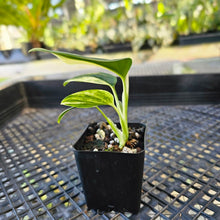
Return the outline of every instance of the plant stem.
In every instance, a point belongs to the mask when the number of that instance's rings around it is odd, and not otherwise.
[[[119,109],[122,115],[122,107],[118,98],[117,91],[116,93],[115,86],[114,87],[112,86],[111,88],[114,96],[116,105],[118,109],[118,111]]]
[[[116,125],[113,123],[111,119],[107,117],[103,111],[97,106],[98,107],[96,107],[106,120],[108,122],[112,129],[114,133],[115,133],[119,140],[120,144],[124,142],[123,138],[123,134],[120,129],[118,129]]]
[[[127,119],[128,105],[129,89],[129,79],[128,74],[125,78],[121,78],[122,80],[123,85],[122,102],[122,111],[123,117],[121,125],[123,134],[124,136],[125,141],[126,139],[125,144],[128,139],[129,135],[128,126],[128,117]]]

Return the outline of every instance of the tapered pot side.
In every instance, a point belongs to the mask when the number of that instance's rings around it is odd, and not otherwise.
[[[140,207],[140,203],[143,173],[144,158],[145,152],[144,147],[146,126],[139,123],[129,123],[129,127],[142,127],[144,128],[141,140],[141,152],[130,154],[131,153],[112,152],[97,152],[77,150],[77,146],[79,146],[88,131],[86,130],[74,146],[74,152],[77,165],[83,188],[88,208],[103,211],[109,211],[113,210],[123,212],[137,213]]]

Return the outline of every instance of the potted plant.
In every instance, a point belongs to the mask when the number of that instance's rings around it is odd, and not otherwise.
[[[75,108],[90,108],[95,107],[105,118],[106,122],[89,124],[87,128],[79,140],[74,145],[74,151],[75,157],[86,199],[87,205],[89,209],[97,209],[105,211],[115,210],[117,211],[137,213],[140,207],[140,203],[144,157],[144,147],[145,125],[137,123],[128,123],[128,117],[129,79],[128,73],[133,61],[129,58],[111,60],[92,58],[74,54],[55,51],[51,51],[39,48],[36,48],[31,50],[51,53],[67,63],[82,62],[98,65],[115,73],[121,78],[123,90],[121,102],[119,99],[115,87],[117,80],[115,76],[103,72],[80,75],[65,81],[64,86],[71,82],[82,82],[98,84],[109,86],[112,92],[100,89],[96,89],[80,91],[69,95],[62,100],[61,104],[69,107],[58,116],[58,124],[65,114]],[[119,123],[115,124],[104,112],[101,106],[108,105],[115,110],[119,118]]]

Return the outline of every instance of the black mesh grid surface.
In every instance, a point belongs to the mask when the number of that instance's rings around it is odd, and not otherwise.
[[[139,215],[132,215],[128,213],[98,213],[92,210],[88,211],[73,154],[71,143],[77,140],[87,123],[102,120],[101,116],[95,109],[85,110],[77,109],[68,114],[59,126],[56,122],[57,115],[63,110],[58,108],[27,108],[9,121],[0,129],[0,220],[11,219],[21,219],[25,220],[32,219],[75,219],[79,220],[84,219],[112,219],[116,220],[127,219],[185,219],[196,219],[200,220],[213,219],[220,219],[220,105],[202,105],[186,106],[164,106],[154,107],[138,106],[129,108],[129,121],[147,123],[147,138],[141,204]],[[110,108],[104,108],[107,114],[117,120]]]

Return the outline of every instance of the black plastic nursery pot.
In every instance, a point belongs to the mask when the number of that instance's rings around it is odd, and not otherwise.
[[[146,125],[138,123],[129,123],[129,126],[133,128],[143,128],[143,132],[142,137],[139,141],[142,149],[140,152],[134,154],[117,152],[98,152],[78,150],[77,149],[82,143],[84,138],[88,132],[88,127],[74,146],[75,157],[84,192],[88,208],[101,211],[116,211],[138,213],[140,206],[141,189],[142,185],[143,170],[145,151],[144,149]]]
[[[216,32],[214,31],[212,32],[208,32],[204,33],[196,34],[185,35],[179,36],[179,45],[189,45],[205,43],[219,42],[220,38],[220,32]]]

